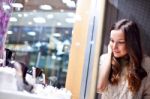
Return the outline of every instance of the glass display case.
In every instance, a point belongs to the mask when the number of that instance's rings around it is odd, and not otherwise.
[[[15,54],[15,60],[20,61],[26,64],[29,68],[29,72],[31,73],[32,71],[32,67],[40,68],[45,74],[46,76],[46,83],[48,84],[52,84],[55,86],[60,88],[65,86],[66,76],[68,64],[70,47],[71,43],[72,35],[72,30],[75,19],[76,18],[75,13],[77,0],[66,0],[69,2],[65,2],[65,0],[55,0],[55,2],[52,0],[47,0],[43,1],[39,0],[15,0],[15,3],[12,4],[14,10],[10,19],[10,22],[7,33],[6,46],[8,49],[12,50]]]

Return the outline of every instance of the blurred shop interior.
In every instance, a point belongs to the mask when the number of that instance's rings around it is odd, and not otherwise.
[[[100,94],[96,94],[96,85],[98,78],[98,70],[99,56],[107,51],[107,47],[109,40],[109,30],[111,25],[118,20],[124,18],[128,18],[137,22],[140,27],[142,40],[143,48],[144,53],[150,56],[150,46],[148,46],[150,39],[149,29],[150,27],[149,23],[150,21],[150,2],[145,0],[146,1],[136,0],[81,0],[80,4],[77,0],[14,0],[14,3],[12,3],[13,11],[9,21],[6,42],[6,48],[11,50],[13,52],[12,56],[12,60],[24,63],[28,68],[28,74],[33,74],[36,67],[37,84],[38,83],[42,85],[44,81],[47,85],[51,85],[58,88],[66,88],[70,90],[72,94],[71,98],[66,99],[100,99]],[[41,75],[44,72],[45,76]]]
[[[29,68],[28,73],[32,73],[32,67],[35,67],[41,70],[46,76],[46,80],[47,84],[50,84],[59,88],[63,87],[65,86],[66,76],[68,64],[69,55],[70,47],[72,36],[73,24],[75,20],[75,16],[76,6],[77,0],[15,0],[15,3],[12,4],[13,8],[13,12],[9,23],[7,34],[6,44],[6,48],[7,48],[13,51],[13,59],[26,64]],[[76,16],[77,19],[81,18],[78,16]]]

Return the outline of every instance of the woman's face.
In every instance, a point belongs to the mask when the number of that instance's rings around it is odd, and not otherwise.
[[[124,33],[120,30],[112,30],[110,36],[110,45],[112,49],[113,55],[117,58],[119,58],[124,56],[127,54],[126,43],[125,41],[125,37]]]

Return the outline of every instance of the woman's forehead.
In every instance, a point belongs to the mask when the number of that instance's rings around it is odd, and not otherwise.
[[[110,34],[110,38],[117,39],[124,39],[125,37],[123,32],[121,31],[123,30],[112,30]]]

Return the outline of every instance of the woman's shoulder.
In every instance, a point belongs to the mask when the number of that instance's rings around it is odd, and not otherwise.
[[[142,97],[144,97],[141,99],[150,99],[150,82],[149,84],[150,80],[150,57],[145,55],[143,59],[142,66],[145,70],[147,73],[147,77],[144,78],[142,82],[143,82],[142,86],[143,84],[143,89],[142,93],[143,93]]]
[[[146,55],[144,55],[142,63],[142,67],[144,68],[147,73],[150,73],[150,57]]]
[[[108,58],[107,53],[105,53],[101,55],[99,60],[101,61],[98,63],[101,63],[105,61],[107,61],[107,56]]]
[[[106,59],[107,57],[107,53],[103,53],[105,54],[100,55],[100,59]]]

